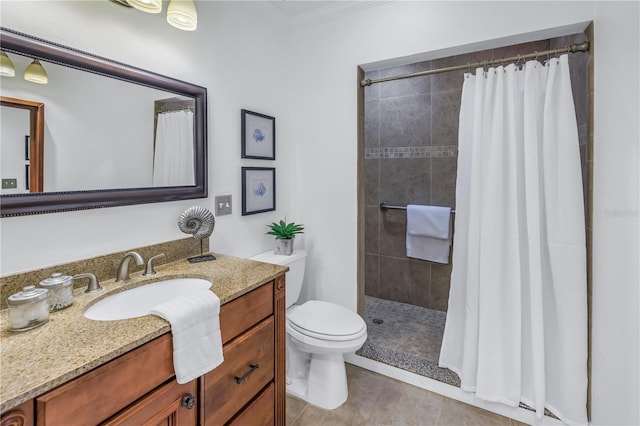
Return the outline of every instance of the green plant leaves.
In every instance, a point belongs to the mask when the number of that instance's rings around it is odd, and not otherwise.
[[[274,222],[270,225],[266,225],[270,230],[266,234],[273,235],[278,239],[290,239],[294,238],[296,234],[304,233],[304,226],[301,224],[295,224],[294,222],[288,223],[281,219],[279,223]]]

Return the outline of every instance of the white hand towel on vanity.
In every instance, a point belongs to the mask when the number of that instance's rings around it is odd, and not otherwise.
[[[449,264],[449,250],[451,242],[451,208],[447,207],[416,205],[407,205],[407,223],[406,242],[407,256],[439,263]]]
[[[181,384],[188,382],[215,368],[224,361],[219,319],[220,303],[219,297],[209,290],[202,290],[153,307],[149,312],[170,322],[173,339],[173,359],[177,382]]]

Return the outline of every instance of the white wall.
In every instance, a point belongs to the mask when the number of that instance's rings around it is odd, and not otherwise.
[[[3,105],[0,109],[0,127],[1,132],[0,139],[6,141],[1,145],[0,160],[0,178],[5,179],[12,178],[17,180],[17,187],[14,189],[1,189],[0,193],[5,194],[15,194],[29,192],[26,190],[25,157],[25,136],[28,136],[30,131],[30,110],[14,108]]]
[[[594,211],[593,412],[593,424],[639,424],[638,345],[638,260],[640,256],[638,245],[638,115],[638,33],[639,19],[638,2],[390,2],[351,13],[344,13],[336,19],[311,22],[301,20],[292,28],[291,137],[295,143],[297,179],[296,206],[307,227],[306,241],[310,256],[308,264],[308,297],[317,297],[340,303],[353,309],[356,305],[356,196],[357,66],[412,55],[426,59],[443,55],[447,49],[462,46],[446,53],[467,51],[528,40],[527,33],[535,33],[542,38],[566,34],[567,26],[594,20],[596,35],[595,166]]]
[[[191,205],[201,205],[214,211],[213,196],[217,194],[233,194],[233,215],[218,217],[211,243],[214,250],[232,255],[249,256],[271,247],[272,241],[265,233],[267,223],[285,216],[292,217],[289,211],[290,199],[289,176],[291,172],[289,155],[287,82],[289,29],[286,19],[267,2],[198,2],[199,28],[194,32],[180,31],[169,25],[164,15],[152,15],[121,7],[108,1],[1,1],[1,25],[82,50],[203,86],[208,89],[209,183],[209,199],[203,199],[13,218],[1,219],[0,271],[3,275],[148,244],[187,237],[178,230],[177,221],[180,214]],[[241,107],[277,117],[277,161],[240,160],[240,111]],[[277,167],[277,212],[241,217],[240,168],[244,165]]]
[[[639,3],[613,4],[598,2],[595,9],[595,106],[594,192],[593,343],[592,358],[593,420],[599,424],[640,424],[640,324],[638,311],[640,306],[639,193],[640,176],[639,172],[640,144],[639,124],[640,114],[639,54],[640,46]]]

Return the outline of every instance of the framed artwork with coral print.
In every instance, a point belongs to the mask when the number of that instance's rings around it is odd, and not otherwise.
[[[275,160],[275,138],[276,134],[275,129],[275,118],[267,115],[242,109],[241,112],[241,158]]]
[[[276,188],[275,175],[275,168],[247,167],[242,167],[242,216],[271,211],[276,210],[276,199],[275,192]]]

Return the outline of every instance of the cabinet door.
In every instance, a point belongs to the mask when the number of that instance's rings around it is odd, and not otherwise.
[[[6,412],[0,416],[0,426],[33,426],[34,422],[34,405],[33,400],[30,400]]]
[[[173,380],[132,405],[104,423],[103,426],[158,426],[162,425],[171,426],[185,426],[197,424],[198,405],[195,399],[197,392],[197,379],[182,385]]]

